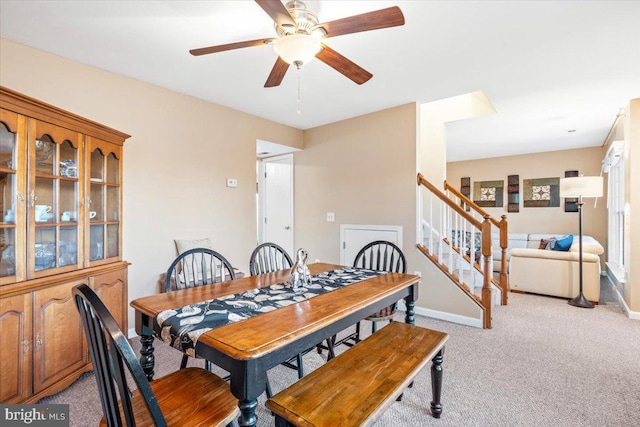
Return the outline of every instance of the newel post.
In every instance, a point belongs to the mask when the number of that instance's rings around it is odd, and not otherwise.
[[[509,287],[508,282],[508,277],[507,273],[508,267],[507,257],[508,241],[508,229],[507,216],[502,214],[500,224],[499,222],[500,234],[501,260],[500,277],[499,275],[500,286],[502,290],[502,298],[501,305],[507,305]]]
[[[489,215],[485,215],[481,230],[481,249],[484,262],[483,275],[484,273],[482,292],[482,304],[485,308],[484,319],[484,328],[491,329],[492,288],[491,290],[491,278],[492,272],[490,266],[490,260],[492,253],[491,230],[491,223]]]

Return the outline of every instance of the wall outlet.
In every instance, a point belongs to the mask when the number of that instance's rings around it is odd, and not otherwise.
[[[238,186],[238,182],[237,179],[229,178],[228,178],[226,182],[227,187],[234,188],[235,188]]]
[[[330,222],[334,222],[335,220],[335,213],[331,212],[328,212],[327,215],[327,221]]]

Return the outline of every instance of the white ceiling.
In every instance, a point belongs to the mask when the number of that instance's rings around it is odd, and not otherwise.
[[[448,161],[602,145],[620,108],[630,99],[640,97],[640,1],[306,1],[307,7],[317,12],[321,23],[398,4],[407,19],[404,26],[328,38],[326,44],[374,74],[372,79],[360,87],[317,59],[303,67],[301,73],[301,115],[297,115],[298,76],[291,66],[280,87],[263,88],[276,57],[270,46],[260,46],[196,57],[189,55],[188,49],[275,36],[272,19],[253,1],[0,1],[0,37],[85,63],[301,129],[309,128],[415,101],[423,103],[482,90],[499,112],[494,115],[451,123],[448,127]]]

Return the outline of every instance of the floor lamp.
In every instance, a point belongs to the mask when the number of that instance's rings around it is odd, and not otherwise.
[[[577,203],[579,216],[579,295],[568,301],[568,304],[578,307],[587,308],[594,308],[594,305],[583,295],[583,253],[582,240],[583,236],[582,225],[582,218],[583,198],[592,197],[601,197],[603,194],[603,178],[600,176],[578,177],[560,178],[560,197],[565,198],[579,198]]]

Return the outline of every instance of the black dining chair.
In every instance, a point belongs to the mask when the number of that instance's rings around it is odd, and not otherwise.
[[[378,240],[367,244],[359,251],[355,258],[353,265],[355,267],[378,271],[406,273],[407,269],[407,264],[406,259],[401,249],[393,243],[388,241]],[[390,306],[386,307],[378,312],[372,314],[364,319],[372,322],[372,333],[376,333],[377,327],[376,323],[388,320],[390,323],[397,311],[397,302]],[[334,347],[343,344],[348,346],[352,346],[360,341],[360,330],[361,324],[359,321],[355,326],[355,331],[336,342],[336,336],[332,337],[332,343]]]
[[[353,266],[362,268],[379,271],[402,273],[406,273],[407,269],[407,264],[406,259],[402,251],[398,246],[391,242],[379,240],[365,245],[356,256]],[[388,320],[391,322],[397,310],[397,302],[369,316],[364,319],[372,322],[372,333],[376,333],[376,322]],[[358,341],[359,339],[359,326],[358,328]]]
[[[93,290],[84,284],[80,284],[73,289],[73,293],[86,335],[97,382],[103,413],[100,425],[112,427],[144,425],[167,426],[199,425],[216,426],[230,425],[238,413],[237,399],[232,395],[228,384],[219,377],[201,368],[192,367],[173,372],[150,383],[147,378],[140,363],[126,337],[111,314]]]
[[[280,270],[289,269],[293,266],[293,262],[289,254],[280,246],[274,243],[266,242],[256,247],[250,257],[249,263],[250,275],[256,275],[268,273]],[[299,380],[304,376],[304,369],[302,356],[311,350],[308,350],[282,363],[282,365],[292,369],[297,370]],[[270,389],[266,393],[270,395]]]
[[[233,268],[227,259],[216,251],[205,248],[195,248],[186,251],[179,255],[172,263],[167,271],[165,278],[165,288],[166,292],[182,289],[203,286],[234,279],[235,275]],[[185,368],[188,362],[190,356],[185,353],[182,358],[180,369]],[[211,362],[207,361],[206,364],[208,371],[212,368]]]
[[[274,243],[267,242],[256,247],[250,256],[249,267],[251,275],[255,275],[267,273],[290,268],[293,266],[293,261],[289,254],[280,246]]]

